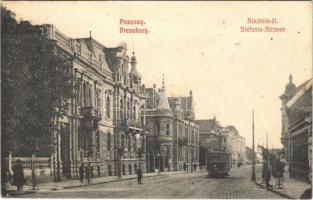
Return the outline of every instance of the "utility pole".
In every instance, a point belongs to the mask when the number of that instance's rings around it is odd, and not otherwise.
[[[255,153],[254,138],[254,127],[255,129],[254,124],[254,110],[252,110],[252,140],[253,154],[252,169],[251,181],[256,181],[255,172]]]
[[[267,154],[267,158],[266,159],[268,164],[269,159],[269,155],[268,142],[268,133],[266,133],[266,144]]]

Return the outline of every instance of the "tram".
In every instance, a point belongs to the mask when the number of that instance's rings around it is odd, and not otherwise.
[[[230,170],[230,153],[224,152],[207,152],[206,160],[207,160],[206,164],[207,170],[209,177],[215,177],[224,178],[229,175],[228,174]]]

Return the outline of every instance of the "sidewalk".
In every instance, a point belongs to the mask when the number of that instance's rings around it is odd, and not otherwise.
[[[32,186],[30,185],[24,185],[23,191],[16,191],[16,186],[11,185],[7,187],[10,198],[12,195],[12,197],[24,194],[40,192],[44,192],[56,190],[61,190],[71,188],[88,186],[89,185],[94,185],[106,183],[111,182],[122,181],[132,179],[136,179],[138,175],[134,174],[131,174],[133,175],[123,175],[121,179],[120,179],[116,176],[108,176],[102,177],[92,178],[90,184],[86,183],[82,183],[78,180],[68,180],[60,182],[56,182],[42,183],[38,185],[38,189],[34,190],[32,190]],[[186,173],[188,172],[177,171],[173,171],[175,172],[161,172],[160,174],[156,173],[144,173],[143,176],[144,178],[151,177],[155,177],[168,176],[176,174],[181,174]]]
[[[311,184],[300,181],[290,178],[289,177],[289,173],[288,171],[284,173],[283,189],[274,188],[269,191],[276,193],[285,198],[290,199],[299,199],[305,190],[312,187]],[[266,186],[265,183],[262,183],[262,178],[261,174],[259,170],[255,170],[259,172],[260,173],[256,173],[256,184],[266,190]],[[276,180],[276,179],[272,177],[270,183],[271,185],[275,186]]]

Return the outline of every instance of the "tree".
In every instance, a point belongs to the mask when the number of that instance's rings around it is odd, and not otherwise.
[[[25,20],[19,23],[12,17],[12,12],[2,7],[1,6],[2,16],[1,58],[2,98],[2,151],[6,152],[10,151],[21,156],[28,156],[34,153],[38,155],[49,155],[54,144],[53,139],[55,130],[58,129],[56,122],[58,118],[67,113],[69,100],[74,97],[74,88],[72,78],[72,60],[71,56],[57,46],[54,41],[50,40],[45,36],[44,31],[41,26],[34,26]]]

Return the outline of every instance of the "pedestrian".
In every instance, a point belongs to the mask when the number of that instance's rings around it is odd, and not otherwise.
[[[80,182],[83,183],[84,179],[85,168],[84,167],[84,163],[81,163],[80,167],[79,168]]]
[[[193,163],[194,170],[195,172],[197,168],[197,164],[195,162],[194,165]]]
[[[90,183],[91,179],[91,167],[89,162],[87,166],[85,169],[86,178],[88,185]]]
[[[187,167],[186,163],[184,163],[183,166],[184,171],[186,171]]]
[[[138,184],[142,184],[142,178],[143,176],[141,167],[139,165],[139,168],[137,170],[137,174]]]
[[[26,180],[24,176],[23,166],[22,165],[22,161],[18,159],[16,162],[16,163],[13,167],[13,181],[16,186],[17,186],[17,190],[19,191],[23,190],[23,186],[26,182]]]
[[[8,171],[7,163],[3,160],[5,159],[2,159],[1,164],[1,189],[2,187],[1,193],[3,196],[3,197],[7,196],[7,184],[9,180],[8,174],[9,170]]]
[[[267,168],[266,171],[266,178],[265,176],[266,180],[265,179],[266,183],[266,187],[267,191],[270,189],[274,188],[273,187],[270,183],[271,175],[271,171],[269,166],[265,167]]]

